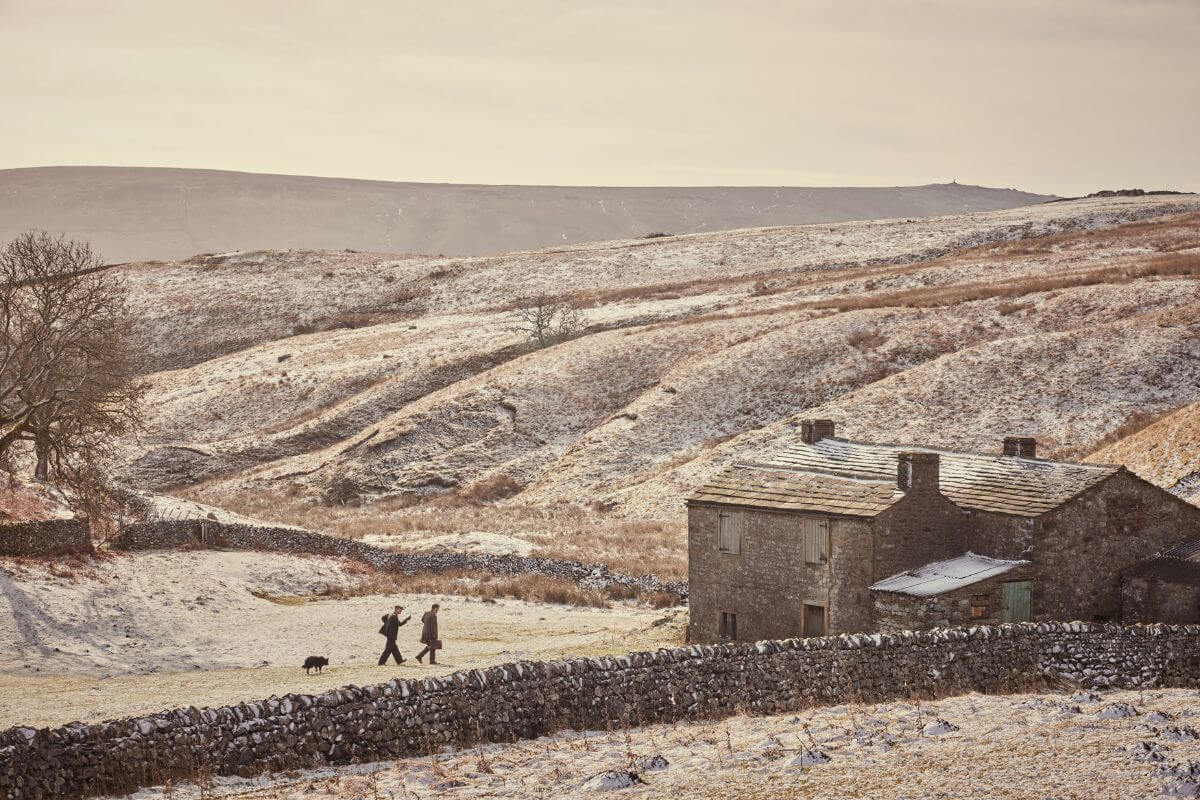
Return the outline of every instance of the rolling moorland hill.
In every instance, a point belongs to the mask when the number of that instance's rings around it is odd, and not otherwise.
[[[90,240],[108,262],[181,258],[205,252],[270,248],[323,249],[459,255],[486,255],[555,245],[639,236],[655,232],[685,233],[762,226],[948,214],[1011,208],[1050,199],[1043,195],[951,183],[911,187],[859,188],[710,187],[661,188],[509,186],[406,183],[201,170],[109,167],[46,167],[0,170],[0,242],[32,226]]]
[[[1145,478],[1200,506],[1200,402],[1194,402],[1166,414],[1140,430],[1123,437],[1092,454],[1087,460],[1099,463],[1123,463]]]
[[[759,229],[587,244],[494,257],[423,259],[349,253],[263,251],[121,267],[132,290],[152,386],[146,432],[128,447],[124,480],[271,519],[358,535],[370,530],[499,529],[559,554],[623,563],[616,550],[632,531],[654,541],[662,572],[682,569],[682,498],[722,465],[765,452],[794,436],[801,416],[831,416],[853,438],[994,451],[1005,433],[1035,434],[1043,454],[1082,458],[1138,419],[1200,401],[1200,198],[1185,197],[1092,199],[972,215]],[[588,327],[578,338],[538,351],[512,329],[513,311],[544,291],[580,306]],[[573,550],[545,535],[567,509],[580,521]],[[448,512],[447,497],[500,502],[495,514]],[[1169,488],[1179,482],[1173,471],[1127,459]],[[658,528],[621,528],[633,519],[663,522]]]

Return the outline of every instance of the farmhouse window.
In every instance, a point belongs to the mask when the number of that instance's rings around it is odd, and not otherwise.
[[[971,597],[970,606],[970,616],[974,618],[988,617],[990,609],[990,596],[987,594],[976,594]]]
[[[729,612],[720,612],[719,637],[723,639],[733,640],[737,640],[737,614]]]
[[[740,553],[741,530],[742,514],[735,512],[719,512],[719,550],[724,553],[735,554]]]
[[[829,545],[828,520],[818,519],[804,519],[802,524],[805,559],[806,563],[812,565],[823,565],[828,563]]]

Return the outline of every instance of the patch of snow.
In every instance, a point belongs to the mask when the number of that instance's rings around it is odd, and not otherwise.
[[[1190,741],[1200,739],[1200,735],[1192,726],[1169,726],[1158,732],[1159,736],[1168,741]]]
[[[929,724],[923,729],[922,733],[927,736],[939,736],[950,733],[960,731],[959,727],[942,718],[938,718],[934,722]]]
[[[642,756],[635,759],[633,763],[633,770],[640,773],[663,771],[669,768],[669,763],[665,757],[660,754],[656,754],[651,756]]]
[[[1167,761],[1167,749],[1160,745],[1146,741],[1141,741],[1124,749],[1135,761],[1151,763],[1161,763]]]
[[[814,748],[805,750],[789,762],[789,766],[798,767],[806,767],[829,763],[833,759],[822,750]]]
[[[583,783],[581,788],[585,790],[612,790],[630,788],[643,783],[639,776],[634,772],[619,770],[607,770],[593,776]]]
[[[1139,712],[1130,703],[1115,703],[1109,705],[1097,712],[1096,717],[1099,719],[1117,719],[1128,718],[1138,716]]]

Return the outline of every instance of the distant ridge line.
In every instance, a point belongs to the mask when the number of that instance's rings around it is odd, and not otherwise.
[[[353,250],[378,253],[477,256],[599,241],[640,238],[652,233],[698,233],[732,229],[931,216],[999,210],[1044,202],[1051,196],[955,183],[902,187],[599,187],[439,184],[263,174],[203,169],[135,167],[63,166],[0,170],[0,242],[32,227],[89,240],[109,263],[179,259],[202,253],[272,249]]]

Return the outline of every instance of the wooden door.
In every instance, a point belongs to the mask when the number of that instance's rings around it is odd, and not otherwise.
[[[1031,617],[1030,599],[1031,595],[1031,581],[1014,581],[1002,583],[1003,595],[1002,622],[1018,622],[1029,621]]]
[[[822,606],[805,604],[803,608],[803,636],[807,637],[822,636],[826,635],[826,623],[825,608]]]

